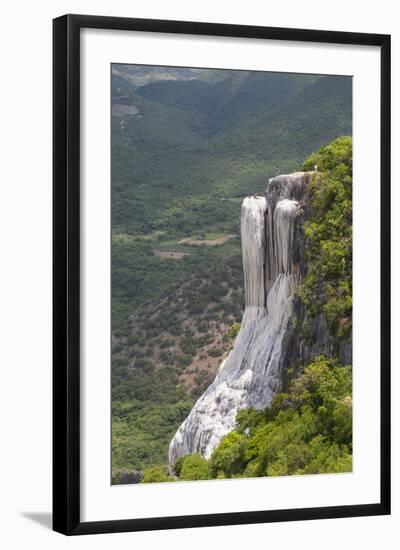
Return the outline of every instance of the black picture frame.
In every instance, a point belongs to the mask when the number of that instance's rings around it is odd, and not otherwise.
[[[70,535],[209,526],[382,515],[390,513],[390,36],[386,35],[207,23],[78,15],[66,15],[53,20],[53,271],[53,512],[53,530]],[[224,37],[267,39],[370,46],[379,46],[381,51],[381,163],[380,182],[381,204],[381,268],[381,363],[380,394],[381,410],[380,475],[381,493],[379,502],[356,505],[197,515],[89,522],[81,522],[80,517],[80,31],[84,28],[215,36]]]

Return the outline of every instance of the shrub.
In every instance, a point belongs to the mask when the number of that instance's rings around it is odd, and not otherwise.
[[[144,470],[144,474],[141,483],[169,482],[175,481],[169,475],[166,466],[162,465],[154,466],[150,468]]]
[[[352,137],[340,137],[314,154],[304,163],[304,169],[311,169],[315,164],[319,167],[310,188],[312,213],[304,225],[307,273],[297,291],[311,317],[322,313],[326,318],[331,334],[340,339],[348,337],[351,333],[352,302]]]
[[[291,383],[287,393],[277,395],[274,399],[271,407],[263,411],[247,409],[238,412],[236,429],[223,438],[211,457],[211,470],[214,477],[270,476],[328,472],[341,472],[350,471],[352,466],[352,448],[351,368],[339,366],[336,362],[321,356],[308,365],[303,370]]]
[[[179,466],[179,480],[204,480],[212,478],[209,464],[207,460],[198,454],[186,455],[188,456],[183,457]]]
[[[214,347],[208,350],[208,355],[212,357],[218,357],[222,356],[223,352],[223,349]]]
[[[234,431],[225,436],[218,447],[214,450],[211,460],[212,466],[212,470],[215,476],[223,472],[224,477],[231,477],[231,476],[239,473],[243,469],[244,451],[245,447],[244,442],[243,435]]]

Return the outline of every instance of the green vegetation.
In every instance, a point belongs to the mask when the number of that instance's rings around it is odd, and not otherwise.
[[[231,313],[240,320],[243,297],[236,292],[242,288],[242,263],[239,238],[235,237],[218,246],[212,247],[201,246],[193,247],[178,244],[178,237],[173,241],[157,241],[147,240],[141,237],[128,237],[121,238],[121,234],[113,235],[112,240],[112,297],[113,335],[127,338],[131,330],[130,316],[148,304],[171,297],[175,293],[182,293],[182,285],[191,281],[190,289],[187,284],[183,296],[179,295],[178,302],[174,304],[176,314],[186,301],[193,314],[203,311],[207,304],[221,303],[228,292],[227,282],[230,286],[232,297],[224,309],[227,314]],[[154,255],[154,249],[161,250],[187,251],[191,253],[178,261],[163,259]],[[165,316],[163,322],[164,326],[170,326],[174,311],[171,309],[164,312]],[[222,311],[222,304],[216,308]],[[238,219],[236,233],[240,224]],[[216,321],[217,315],[211,316]],[[225,266],[220,264],[225,261]]]
[[[310,191],[311,197],[312,216],[304,225],[306,239],[305,254],[307,273],[298,292],[311,317],[322,313],[329,325],[331,333],[338,338],[348,337],[351,332],[352,303],[352,137],[340,137],[310,156],[303,167],[307,170],[317,164],[319,173],[315,175]]]
[[[168,475],[168,471],[165,465],[160,465],[158,466],[154,466],[145,470],[143,480],[140,482],[144,483],[165,482],[170,482],[175,480]]]
[[[238,199],[251,192],[262,191],[267,178],[276,174],[277,168],[282,173],[298,168],[303,159],[319,146],[340,135],[351,131],[351,79],[344,77],[323,77],[305,75],[219,71],[224,76],[216,81],[159,81],[137,88],[118,76],[112,75],[112,102],[135,105],[141,114],[126,117],[122,128],[120,117],[112,117],[112,229],[133,234],[146,234],[157,229],[188,235],[193,231],[214,231],[233,232],[238,214],[237,205],[229,199]]]
[[[194,257],[187,257],[179,262],[180,270],[174,268],[179,263],[172,260],[165,271],[160,268],[160,276],[155,272],[155,279],[160,281],[164,276],[165,286],[158,288],[153,300],[149,300],[136,310],[133,320],[115,327],[115,332],[120,338],[120,342],[113,346],[112,365],[112,446],[114,479],[119,469],[142,469],[155,464],[166,464],[168,445],[177,428],[188,414],[193,404],[212,380],[222,357],[232,344],[232,338],[224,336],[235,332],[242,315],[243,303],[241,258],[237,242],[231,240],[220,246],[198,251]],[[135,248],[127,247],[122,262],[135,262]],[[152,288],[152,272],[144,265],[142,278]],[[150,264],[154,270],[157,261],[159,267],[164,261],[149,255]],[[225,255],[224,263],[215,260]],[[143,293],[147,292],[145,282]],[[199,360],[203,366],[197,367]],[[114,304],[120,302],[113,299]]]
[[[301,375],[292,381],[288,393],[276,395],[271,408],[264,411],[245,410],[238,414],[236,431],[228,434],[214,452],[211,461],[211,467],[215,476],[236,477],[266,476],[351,471],[352,465],[351,453],[352,447],[351,380],[351,367],[341,367],[334,362],[321,357],[306,367]]]
[[[113,444],[112,448],[113,456],[113,468],[114,476],[121,469],[140,470],[151,464],[166,464],[166,450],[177,426],[182,422],[190,411],[193,402],[187,398],[171,404],[161,399],[158,405],[151,401],[126,401],[113,403],[112,422]]]
[[[197,454],[194,454],[185,456],[181,463],[178,467],[179,471],[179,480],[201,480],[210,479],[211,475],[209,462],[201,456]]]

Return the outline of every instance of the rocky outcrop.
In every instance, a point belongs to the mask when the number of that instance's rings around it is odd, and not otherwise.
[[[250,197],[243,200],[241,215],[241,233],[245,294],[245,309],[240,329],[232,350],[222,363],[216,378],[196,403],[188,416],[176,433],[170,444],[169,459],[172,464],[181,456],[196,452],[208,458],[224,436],[234,428],[237,412],[245,407],[263,408],[268,407],[277,391],[282,386],[283,372],[293,361],[301,356],[296,341],[295,319],[296,313],[295,289],[304,272],[302,232],[300,227],[306,210],[307,190],[312,177],[312,172],[297,172],[293,174],[279,176],[269,180],[265,197]]]

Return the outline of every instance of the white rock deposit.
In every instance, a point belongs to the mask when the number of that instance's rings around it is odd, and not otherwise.
[[[282,360],[282,343],[292,315],[293,297],[299,271],[293,256],[293,242],[297,214],[311,176],[309,172],[298,172],[293,174],[278,176],[269,180],[266,192],[266,198],[258,197],[245,198],[242,205],[241,218],[241,235],[246,305],[240,329],[232,350],[222,363],[214,380],[197,402],[172,439],[169,450],[169,459],[172,464],[181,456],[196,452],[208,458],[224,436],[235,427],[236,415],[239,410],[249,407],[261,409],[269,406],[281,383]]]

